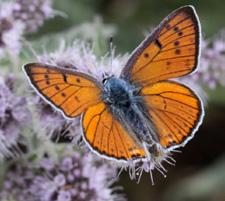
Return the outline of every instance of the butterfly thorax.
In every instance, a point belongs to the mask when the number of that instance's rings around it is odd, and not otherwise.
[[[150,119],[144,115],[145,107],[144,101],[142,99],[138,94],[137,87],[122,79],[112,77],[107,79],[104,83],[103,99],[106,104],[116,119],[120,121],[126,129],[128,129],[130,134],[132,132],[138,139],[141,144],[144,141],[151,144],[152,140],[150,137],[151,129],[149,128],[150,124]]]

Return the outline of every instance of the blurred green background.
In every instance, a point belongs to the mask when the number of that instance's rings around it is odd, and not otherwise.
[[[224,27],[225,13],[225,5],[223,0],[194,0],[190,1],[184,0],[181,1],[177,0],[160,0],[156,1],[150,0],[81,0],[63,0],[65,1],[55,0],[54,8],[65,13],[68,17],[64,18],[59,16],[47,22],[39,31],[36,35],[37,36],[52,32],[64,31],[72,27],[88,21],[92,21],[95,15],[100,15],[103,19],[104,23],[114,24],[118,27],[118,32],[114,40],[119,52],[125,52],[130,51],[136,47],[143,38],[143,32],[148,30],[151,27],[158,24],[162,19],[175,9],[185,5],[194,5],[199,15],[202,26],[203,36],[209,37],[213,35],[222,28]]]
[[[142,178],[139,184],[129,179],[128,173],[124,172],[122,175],[119,183],[123,186],[129,201],[213,201],[225,201],[225,150],[224,146],[225,142],[225,92],[224,88],[218,88],[217,90],[209,91],[209,102],[206,108],[206,116],[203,124],[193,140],[187,144],[185,148],[182,148],[182,153],[173,154],[177,163],[175,167],[164,165],[168,170],[167,178],[154,171],[155,186],[151,186],[150,176],[143,174]],[[130,52],[143,40],[145,32],[150,30],[152,26],[159,24],[162,19],[175,9],[185,5],[194,5],[200,18],[204,38],[210,38],[216,34],[225,27],[225,4],[223,0],[195,0],[191,1],[181,0],[85,0],[55,0],[54,7],[57,10],[65,13],[67,17],[58,16],[46,22],[44,26],[40,28],[38,32],[28,36],[32,40],[36,39],[42,36],[48,37],[50,33],[56,33],[68,30],[83,23],[92,22],[96,16],[101,16],[104,23],[114,25],[117,30],[113,40],[116,47],[116,53],[119,54]],[[108,42],[105,38],[101,42],[107,47]],[[98,53],[103,55],[107,50],[107,48]]]

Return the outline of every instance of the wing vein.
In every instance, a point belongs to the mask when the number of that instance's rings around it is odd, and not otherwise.
[[[74,95],[80,90],[83,88],[81,87],[76,90],[62,102],[59,106],[60,107],[69,99]]]
[[[50,99],[57,95],[57,94],[62,92],[72,86],[69,86],[71,85],[67,86],[59,91],[58,91],[52,95],[48,97]],[[58,84],[57,83],[57,85],[58,85]]]
[[[35,81],[35,83],[38,83],[43,81],[47,81],[52,80],[50,81],[55,80],[62,80],[62,78],[46,78],[48,79],[44,79]]]
[[[189,57],[194,56],[196,55],[182,55],[184,56],[173,57],[161,59],[152,61],[153,62],[157,62],[166,60],[170,60],[175,59]]]
[[[174,32],[172,33],[166,37],[161,40],[165,40],[178,33],[180,32]],[[182,31],[195,25],[193,24],[189,24],[191,25],[186,26],[181,29],[178,30],[181,31]]]
[[[161,94],[166,93],[174,93],[169,91],[167,92],[163,92],[159,94],[145,94],[142,96],[159,96],[166,99],[172,100],[185,105],[190,107],[196,110],[199,108],[196,108],[183,102],[181,102],[175,99],[163,96],[161,96]],[[182,93],[174,92],[175,93],[176,93],[187,96],[193,98],[195,98],[193,96]]]
[[[120,139],[123,146],[126,154],[127,156],[128,159],[129,157],[129,155],[127,151],[126,147],[122,138],[118,129],[117,124],[116,126],[116,130]]]
[[[190,122],[186,119],[178,114],[168,111],[163,110],[155,107],[153,106],[150,107],[150,108],[161,111],[162,112],[168,113],[176,116],[182,119],[183,119],[184,122],[189,124],[191,127],[192,123],[193,122]],[[192,120],[194,120],[193,118]]]
[[[195,35],[196,32],[192,33],[189,34],[185,35],[184,35],[175,39],[171,41],[170,41],[163,46],[162,49],[169,45],[170,44],[182,38],[184,38],[190,36]]]
[[[118,148],[117,148],[115,136],[113,131],[112,129],[112,133],[114,141],[114,145],[117,153],[117,158],[119,156],[118,152]]]
[[[106,144],[108,151],[107,149],[107,153],[109,153],[109,138],[111,131],[112,133],[113,120],[111,120],[111,123],[108,134],[107,135],[107,146]]]
[[[161,74],[160,76],[156,76],[151,78],[140,80],[143,82],[154,80],[154,79],[162,77],[166,75],[168,75],[176,73],[184,72],[191,69],[188,68],[187,69],[176,71],[171,72],[169,73]]]
[[[162,119],[160,115],[155,111],[156,110],[152,108],[152,112],[157,116],[168,129],[171,133],[171,135],[174,135],[173,131],[164,120],[165,119]],[[179,140],[175,134],[175,137],[179,143]]]
[[[79,107],[78,107],[69,114],[69,116],[74,114],[72,113],[74,113],[79,109],[85,105],[87,105],[93,102],[93,103],[97,103],[95,101],[91,100],[83,104],[79,105]]]
[[[98,128],[99,130],[99,126],[102,116],[102,114],[106,111],[104,110],[99,116],[99,117],[96,127],[94,134],[94,137],[93,144],[95,144],[95,140],[97,139],[95,139]],[[101,138],[102,140],[103,133],[101,133]],[[101,150],[101,145],[99,149]],[[101,143],[100,141],[99,143]]]
[[[87,132],[92,121],[95,117],[101,115],[105,110],[104,108],[104,110],[97,114],[93,115],[89,122],[88,123],[88,124],[85,130],[87,131],[85,132]]]
[[[169,115],[165,113],[164,115],[167,116],[168,119],[173,122],[182,130],[183,130],[183,131],[186,135],[186,131],[182,128],[182,126],[172,119]]]
[[[64,82],[62,83],[60,83],[49,85],[43,88],[39,88],[38,85],[34,84],[39,90],[43,90],[42,91],[47,89],[56,85],[61,85],[66,84]],[[68,85],[70,85],[69,83]],[[72,85],[71,84],[71,86],[72,86]]]
[[[195,43],[190,43],[192,44],[187,44],[185,45],[172,48],[160,51],[162,52],[160,53],[170,51],[171,50],[180,48],[189,46],[197,44]]]
[[[178,22],[174,25],[171,27],[169,28],[171,29],[166,30],[159,35],[159,37],[163,36],[164,34],[172,29],[179,24],[189,19],[190,18],[192,17],[188,16]],[[176,16],[175,15],[175,17],[176,17]]]

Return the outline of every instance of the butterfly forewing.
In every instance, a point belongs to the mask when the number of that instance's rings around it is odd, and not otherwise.
[[[143,85],[154,83],[159,81],[182,76],[191,73],[197,67],[199,52],[200,24],[199,25],[197,16],[193,7],[189,6],[186,6],[175,11],[162,21],[160,25],[150,36],[146,38],[143,42],[134,52],[128,61],[123,71],[121,76],[130,81],[136,83]]]
[[[84,113],[83,118],[82,124],[86,141],[97,153],[103,156],[126,161],[132,159],[142,158],[146,157],[144,149],[131,137],[123,127],[112,115],[108,110],[105,104],[103,102],[91,107]]]
[[[85,74],[52,66],[41,64],[28,64],[23,67],[32,85],[46,100],[50,102],[56,107],[61,110],[66,117],[72,118],[82,113],[89,107],[99,102],[101,98],[101,88],[95,79]]]
[[[143,87],[140,93],[144,98],[145,102],[147,106],[149,115],[155,126],[160,139],[160,143],[164,148],[175,147],[180,144],[184,142],[185,143],[188,138],[191,137],[194,130],[198,128],[202,120],[202,116],[203,112],[202,104],[200,100],[194,92],[187,87],[178,83],[170,81],[162,81],[155,84]]]

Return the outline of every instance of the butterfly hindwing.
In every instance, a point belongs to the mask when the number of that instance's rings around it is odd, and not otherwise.
[[[51,103],[63,113],[66,117],[71,118],[75,117],[85,111],[89,107],[96,104],[100,101],[101,93],[101,88],[97,81],[93,78],[87,75],[82,73],[43,64],[33,63],[24,66],[24,70],[26,73],[32,85],[45,99]]]
[[[123,127],[112,115],[108,110],[108,109],[104,103],[100,101],[100,103],[96,105],[91,107],[84,113],[82,121],[82,125],[85,139],[88,144],[99,154],[106,157],[113,158],[119,160],[124,160],[126,161],[132,159],[138,158],[142,158],[146,156],[144,150],[127,132]]]
[[[162,22],[153,32],[150,36],[146,38],[143,42],[134,52],[131,56],[126,65],[123,71],[121,76],[125,79],[129,80],[134,83],[138,83],[142,85],[154,83],[162,80],[166,80],[172,78],[183,76],[190,73],[196,69],[198,62],[199,53],[200,33],[200,25],[198,21],[198,18],[193,7],[191,6],[185,6],[175,11],[162,21]]]
[[[201,123],[203,115],[203,107],[201,102],[197,95],[191,90],[187,87],[179,83],[171,81],[162,81],[142,88],[140,94],[144,99],[145,103],[147,106],[149,115],[151,119],[155,126],[157,132],[159,136],[160,144],[165,148],[175,147],[178,145],[186,142],[188,138],[192,136]]]

